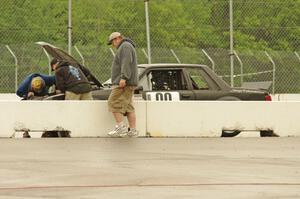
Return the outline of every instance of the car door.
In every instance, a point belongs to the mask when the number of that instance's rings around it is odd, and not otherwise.
[[[220,88],[213,79],[209,75],[209,74],[205,72],[202,68],[198,67],[193,67],[195,68],[186,68],[185,70],[187,77],[187,78],[190,82],[190,87],[191,85],[195,98],[195,100],[216,100],[223,96],[227,91],[222,91]]]
[[[190,100],[194,100],[195,98],[193,91],[188,89],[188,86],[182,69],[174,68],[163,68],[155,69],[156,68],[149,70],[146,74],[140,81],[143,87],[143,98],[147,100],[154,101],[169,101]]]

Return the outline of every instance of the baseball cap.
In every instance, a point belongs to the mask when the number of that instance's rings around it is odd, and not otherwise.
[[[31,82],[31,87],[34,92],[40,93],[43,89],[45,85],[45,83],[43,79],[41,77],[37,76],[38,77],[34,77]]]
[[[111,45],[112,44],[112,40],[114,40],[116,38],[121,36],[121,33],[117,32],[114,32],[110,34],[107,45]]]

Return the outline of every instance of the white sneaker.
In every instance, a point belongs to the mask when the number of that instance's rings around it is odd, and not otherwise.
[[[120,125],[116,125],[114,130],[110,131],[108,134],[109,136],[114,137],[123,137],[127,135],[128,130],[126,126],[127,125],[122,124]]]
[[[127,133],[128,137],[137,137],[139,133],[139,131],[134,128],[130,129]]]

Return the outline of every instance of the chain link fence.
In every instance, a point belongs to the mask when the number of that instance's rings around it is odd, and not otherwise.
[[[244,82],[270,81],[274,82],[269,92],[282,93],[300,93],[300,59],[299,55],[300,39],[300,1],[290,0],[283,1],[277,0],[262,1],[258,0],[233,0],[233,21],[234,55],[230,54],[230,39],[229,0],[148,0],[149,9],[151,56],[152,63],[195,63],[208,65],[220,76],[230,84],[230,55],[234,57],[234,86],[242,86]],[[20,0],[16,1],[8,0],[1,0],[0,5],[1,16],[0,21],[0,73],[2,77],[0,81],[0,92],[14,92],[16,87],[28,74],[36,72],[49,74],[49,60],[44,51],[34,42],[43,41],[50,43],[67,51],[68,37],[68,29],[72,29],[72,45],[71,54],[80,62],[89,68],[100,81],[106,81],[110,76],[110,69],[113,56],[112,48],[106,45],[108,36],[112,31],[117,31],[134,40],[137,46],[138,63],[147,63],[149,54],[147,48],[145,10],[145,2],[140,0],[72,0],[72,27],[68,27],[68,4],[70,0],[54,0],[50,1],[40,0]]]

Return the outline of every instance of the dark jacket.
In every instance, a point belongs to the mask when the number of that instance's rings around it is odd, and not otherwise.
[[[137,86],[138,82],[137,60],[136,54],[135,45],[130,39],[126,38],[122,40],[122,41],[119,45],[115,56],[113,61],[112,66],[111,80],[113,85],[118,85],[120,81],[120,79],[125,79],[126,81],[126,85],[129,86]]]
[[[26,98],[28,94],[28,92],[33,92],[31,88],[31,82],[33,78],[38,76],[42,78],[43,79],[45,83],[45,87],[43,88],[42,92],[38,93],[34,93],[36,97],[37,96],[44,96],[50,94],[48,93],[49,87],[50,87],[55,84],[55,76],[50,76],[42,74],[37,73],[33,73],[33,74],[28,75],[23,81],[18,88],[16,94],[20,97],[24,97]]]
[[[66,62],[60,62],[58,66],[55,71],[56,81],[56,89],[63,91],[61,92],[70,91],[78,94],[81,93],[86,93],[91,91],[91,87],[90,83],[86,77],[80,69],[80,68],[70,65]]]

